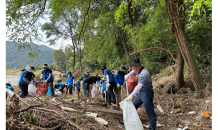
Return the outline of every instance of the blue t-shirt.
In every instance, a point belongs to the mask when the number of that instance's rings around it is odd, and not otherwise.
[[[110,82],[115,82],[114,76],[110,70],[106,69],[105,68],[104,73],[105,77],[107,75],[109,75],[109,82],[112,83]],[[107,80],[107,79],[106,78],[106,80]]]
[[[78,90],[80,87],[80,83],[76,82],[77,88]]]
[[[123,85],[124,82],[125,72],[122,72],[118,70],[115,72],[114,78],[115,76],[115,82],[121,84],[119,85]]]
[[[106,88],[106,84],[103,83],[102,88],[102,90],[105,90]]]

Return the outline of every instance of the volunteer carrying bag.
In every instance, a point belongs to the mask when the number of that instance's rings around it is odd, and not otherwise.
[[[123,119],[124,125],[126,130],[144,130],[143,127],[143,126],[140,119],[139,118],[139,117],[134,105],[133,105],[132,101],[128,101],[128,103],[125,98],[123,101],[119,103],[120,107],[123,111]]]
[[[39,97],[43,95],[46,95],[48,90],[48,88],[47,84],[42,83],[38,82],[36,82],[37,90],[36,91],[36,95],[34,96]]]

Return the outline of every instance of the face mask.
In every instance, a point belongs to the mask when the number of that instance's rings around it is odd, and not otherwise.
[[[70,75],[67,76],[70,77]]]

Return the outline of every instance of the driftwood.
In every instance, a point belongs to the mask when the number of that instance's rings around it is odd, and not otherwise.
[[[95,111],[108,113],[121,115],[124,113],[122,111],[114,110],[107,109],[101,108],[97,108],[89,106],[87,107],[83,107],[79,109],[83,109],[89,111]]]
[[[74,123],[68,120],[67,121],[67,117],[66,119],[63,115],[61,115],[57,112],[53,110],[51,110],[44,108],[35,108],[39,110],[49,111],[54,113],[66,120],[68,123],[80,130],[82,130],[82,128]]]
[[[14,114],[17,113],[18,113],[29,110],[31,108],[35,107],[39,107],[45,104],[44,102],[43,104],[39,104],[30,106],[26,108],[13,112]],[[9,112],[5,112],[5,114],[9,114]]]

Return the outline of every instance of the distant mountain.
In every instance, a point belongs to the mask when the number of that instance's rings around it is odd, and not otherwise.
[[[23,49],[18,52],[18,48],[15,44],[15,43],[8,41],[6,41],[6,68],[17,68],[24,67],[28,64],[36,65],[37,64],[41,64],[46,63],[50,64],[54,63],[53,56],[52,54],[55,50],[48,47],[44,45],[38,45],[39,46],[37,48],[42,52],[40,53],[39,53],[37,58],[35,59],[33,59],[32,63],[31,62],[28,56],[28,50],[25,50]],[[30,43],[28,44],[33,48],[35,48],[37,46],[36,44]],[[19,44],[18,42],[17,45]]]

